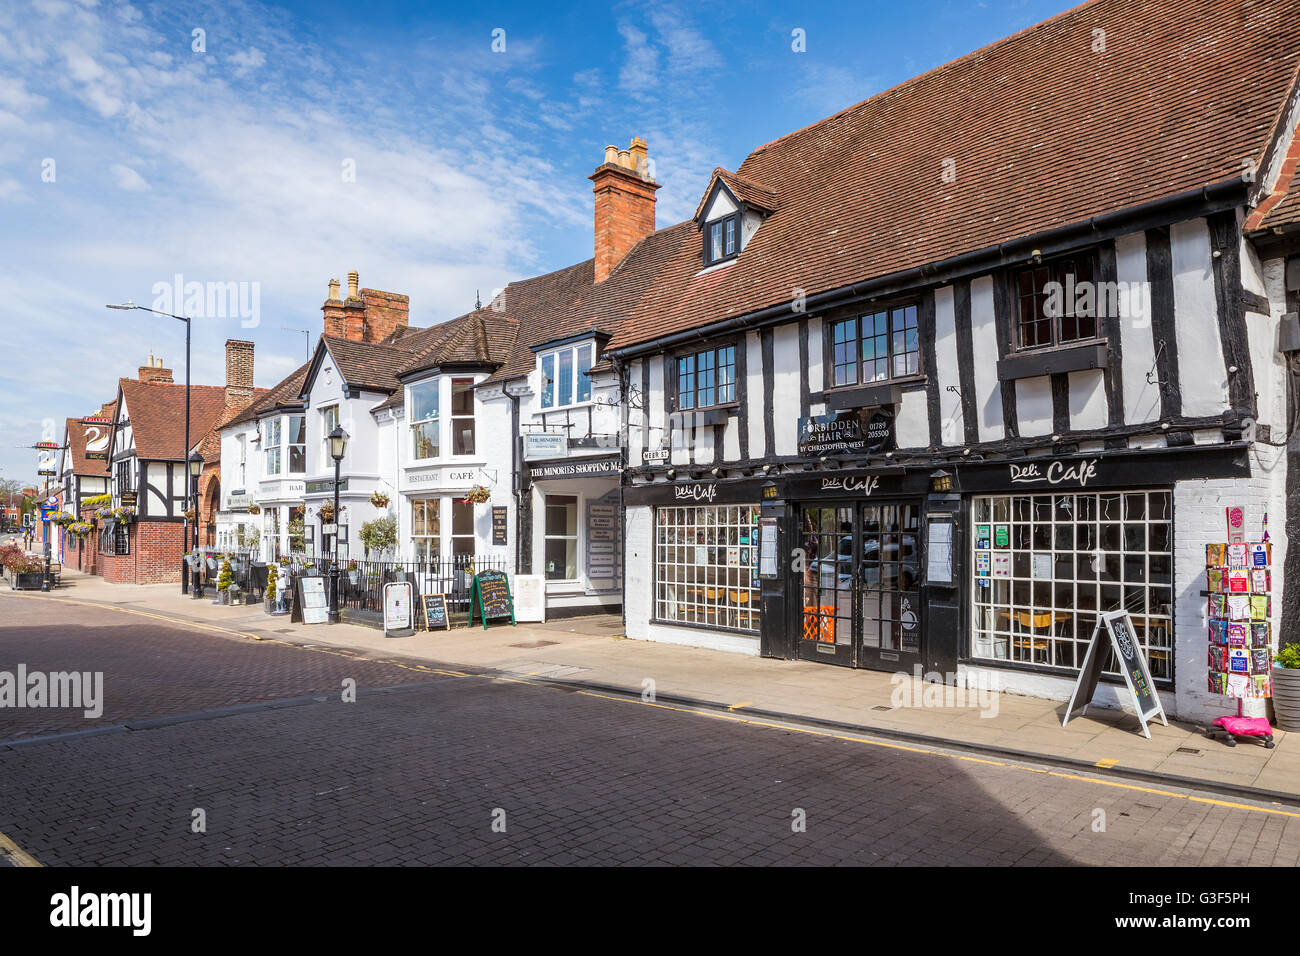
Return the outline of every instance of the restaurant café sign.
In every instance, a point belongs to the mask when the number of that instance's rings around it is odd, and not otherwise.
[[[880,407],[868,416],[864,410],[852,415],[832,415],[812,416],[799,419],[797,453],[803,457],[819,457],[823,455],[860,455],[880,453],[894,449],[894,414],[891,408]]]

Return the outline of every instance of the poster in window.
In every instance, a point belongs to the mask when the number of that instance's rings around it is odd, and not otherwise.
[[[977,577],[986,578],[990,576],[991,564],[990,552],[986,551],[980,551],[976,553],[976,573]]]
[[[992,554],[992,578],[1009,578],[1012,576],[1011,571],[1011,554]]]
[[[980,549],[987,550],[991,548],[991,526],[988,524],[977,524],[975,536],[976,537],[975,548]]]
[[[1053,577],[1053,558],[1050,552],[1045,553],[1040,552],[1032,554],[1032,579],[1038,581],[1050,581]]]
[[[1009,525],[1005,524],[999,524],[994,526],[994,547],[1000,550],[1004,550],[1010,548],[1010,536]]]

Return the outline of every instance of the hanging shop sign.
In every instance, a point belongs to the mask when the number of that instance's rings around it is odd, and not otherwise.
[[[503,506],[493,506],[491,513],[492,546],[506,546],[508,542],[508,508]]]
[[[1136,631],[1129,612],[1122,610],[1103,613],[1099,617],[1081,670],[1062,722],[1064,727],[1075,713],[1085,714],[1094,695],[1105,657],[1104,648],[1108,639],[1133,700],[1136,712],[1144,735],[1149,738],[1148,720],[1158,715],[1165,727],[1168,722],[1158,695],[1153,684],[1147,663],[1136,638]]]
[[[525,460],[539,460],[568,457],[569,452],[569,441],[567,435],[562,433],[532,432],[523,436],[524,447],[523,452]]]
[[[529,466],[530,478],[534,480],[557,478],[614,476],[619,474],[620,462],[619,458],[596,458],[592,459],[571,459],[567,461],[539,463]]]
[[[414,606],[413,597],[413,587],[409,581],[387,582],[383,589],[383,608],[384,633],[386,637],[410,636],[414,632],[413,621]]]
[[[799,419],[797,445],[799,455],[805,457],[819,457],[823,455],[856,455],[880,453],[894,449],[894,413],[892,407],[883,406],[875,409],[859,409],[842,411],[834,415],[811,416]]]
[[[136,507],[138,503],[138,493],[135,491],[122,491],[119,495],[121,507]]]
[[[487,629],[489,620],[497,620],[508,617],[511,624],[515,624],[513,604],[507,576],[504,571],[484,570],[475,575],[474,581],[470,597],[470,606],[467,626],[473,626],[476,610],[484,629]]]

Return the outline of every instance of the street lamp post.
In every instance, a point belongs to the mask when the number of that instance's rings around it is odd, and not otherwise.
[[[334,486],[334,552],[331,564],[331,593],[328,620],[330,624],[339,623],[338,597],[339,583],[339,538],[338,529],[340,502],[339,488],[340,482],[340,466],[345,453],[347,436],[341,426],[337,426],[328,436],[330,453],[335,465]]]
[[[198,548],[199,544],[198,499],[198,479],[201,473],[204,462],[202,457],[196,449],[190,455],[187,460],[188,474],[188,486],[193,489],[193,498],[192,505],[195,517],[193,524],[192,555],[192,563],[191,570],[192,574],[191,593],[194,599],[202,599],[202,584],[199,567]],[[187,507],[191,506],[187,496]]]
[[[187,457],[191,449],[190,430],[191,405],[190,400],[191,370],[191,340],[192,322],[191,317],[176,315],[140,306],[129,300],[123,304],[106,304],[107,308],[117,310],[139,310],[173,318],[186,324],[185,378],[185,454]],[[187,483],[185,499],[188,503],[191,494],[190,477],[187,470]],[[196,510],[196,526],[194,530],[194,543],[197,548],[197,508]],[[190,537],[186,528],[186,538]]]
[[[51,557],[52,543],[50,537],[50,521],[43,521],[43,544],[44,570],[41,591],[48,593],[51,589]],[[37,475],[46,479],[41,489],[42,498],[49,496],[49,478],[55,474],[53,470],[40,469]]]

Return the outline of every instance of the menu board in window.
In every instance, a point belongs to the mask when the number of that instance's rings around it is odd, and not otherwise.
[[[949,515],[929,516],[926,552],[927,556],[927,583],[940,585],[953,584],[953,571],[954,524]]]

